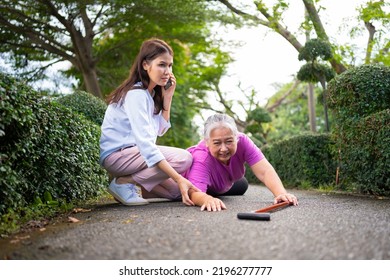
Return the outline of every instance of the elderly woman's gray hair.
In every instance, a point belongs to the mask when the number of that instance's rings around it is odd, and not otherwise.
[[[235,137],[237,139],[238,134],[238,130],[235,123],[234,119],[229,116],[225,114],[214,114],[207,119],[204,125],[204,139],[207,140],[210,138],[211,131],[217,128],[226,128],[230,129],[232,133]]]

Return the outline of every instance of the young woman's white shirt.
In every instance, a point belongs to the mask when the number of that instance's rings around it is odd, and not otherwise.
[[[157,136],[162,136],[171,126],[170,122],[165,120],[160,112],[159,114],[154,114],[154,103],[153,99],[154,91],[151,95],[148,90],[142,89],[133,89],[128,92],[122,104],[109,104],[101,127],[100,150],[100,164],[103,164],[104,159],[113,152],[131,146],[137,146],[148,167],[152,167],[160,161],[164,159],[164,157],[156,145]]]

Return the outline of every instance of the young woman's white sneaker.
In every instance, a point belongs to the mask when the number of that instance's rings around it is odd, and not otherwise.
[[[116,182],[116,178],[114,178],[111,182],[109,186],[108,191],[111,195],[113,195],[116,200],[125,205],[131,206],[134,205],[144,205],[149,203],[148,201],[139,196],[138,191],[137,193],[135,185],[130,183],[124,184],[117,184]]]

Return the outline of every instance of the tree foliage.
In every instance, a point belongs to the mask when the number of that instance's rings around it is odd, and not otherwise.
[[[297,74],[297,78],[302,81],[311,82],[315,83],[320,82],[323,88],[323,101],[327,131],[329,131],[328,116],[326,102],[326,82],[332,79],[335,75],[333,69],[324,63],[319,62],[322,60],[328,60],[332,59],[332,53],[330,45],[326,42],[319,39],[312,39],[307,41],[304,47],[300,51],[298,58],[300,60],[305,60],[308,62],[301,67]]]
[[[118,0],[114,1],[106,0],[87,1],[71,0],[64,1],[54,0],[19,1],[13,0],[0,0],[0,53],[11,54],[15,68],[26,70],[22,76],[31,80],[40,79],[44,69],[59,62],[68,61],[72,66],[64,72],[67,76],[76,78],[78,89],[86,91],[98,97],[102,98],[113,90],[128,76],[129,70],[142,42],[150,37],[158,37],[165,40],[172,46],[175,55],[173,70],[178,81],[172,113],[172,124],[181,134],[176,136],[173,131],[161,140],[163,144],[177,145],[181,147],[191,145],[194,140],[194,126],[192,120],[197,111],[196,104],[202,103],[212,84],[219,79],[229,61],[228,54],[219,50],[218,42],[212,40],[209,26],[213,19],[228,20],[229,16],[222,18],[217,11],[206,8],[207,3],[200,1],[162,0]],[[37,67],[32,64],[38,60],[44,67]]]
[[[323,60],[328,60],[332,58],[332,50],[329,44],[319,39],[311,39],[305,43],[305,45],[299,52],[298,58],[300,61],[304,60],[309,61],[313,61],[319,59],[319,58]]]
[[[331,80],[335,75],[333,70],[325,65],[317,62],[312,62],[314,63],[308,63],[302,66],[298,72],[297,77],[299,80],[303,81],[316,83],[319,81],[319,77],[323,76],[327,82],[328,81]]]
[[[111,91],[126,75],[142,41],[150,37],[161,37],[173,45],[175,52],[190,52],[193,45],[203,45],[207,47],[212,45],[208,39],[210,35],[206,23],[210,16],[204,2],[200,1],[190,2],[175,0],[164,0],[160,1],[148,0],[119,0],[113,1],[105,0],[89,1],[69,0],[65,1],[53,0],[20,1],[14,0],[0,0],[0,7],[0,40],[1,44],[0,53],[12,53],[16,67],[22,67],[33,61],[40,61],[50,65],[62,61],[68,61],[73,66],[68,73],[77,77],[80,82],[80,89],[84,89],[96,96],[101,97]],[[30,77],[38,73],[38,69],[34,69],[34,73],[27,73]]]
[[[373,62],[379,62],[385,65],[390,66],[390,56],[389,52],[390,46],[390,42],[388,37],[388,31],[390,28],[390,2],[381,0],[379,1],[370,1],[364,5],[361,5],[359,9],[359,19],[364,22],[364,25],[368,32],[368,36],[365,60],[365,64],[369,64]]]
[[[331,67],[320,61],[323,60],[330,60],[332,57],[332,51],[330,45],[326,42],[319,39],[310,39],[300,51],[298,57],[299,60],[305,60],[308,62],[302,66],[298,72],[297,76],[299,80],[309,82],[314,82],[314,83],[328,81],[332,79],[335,74]]]
[[[390,2],[381,0],[376,1],[368,0],[358,8],[356,18],[362,24],[348,25],[349,33],[353,37],[368,37],[366,49],[362,51],[366,58],[360,58],[359,56],[362,50],[357,51],[355,47],[352,43],[340,43],[336,41],[333,34],[328,33],[322,19],[322,11],[326,10],[326,2],[318,0],[304,0],[300,1],[303,5],[307,13],[308,20],[305,19],[302,10],[302,22],[300,26],[300,30],[295,30],[285,25],[283,21],[285,13],[289,11],[291,1],[283,0],[270,1],[262,0],[246,1],[246,5],[242,5],[244,1],[237,1],[233,2],[228,0],[209,0],[215,2],[219,2],[229,11],[234,14],[239,16],[247,25],[260,25],[270,29],[279,34],[299,52],[303,45],[298,38],[304,32],[315,33],[316,37],[329,43],[332,47],[333,56],[330,60],[333,70],[338,74],[343,72],[349,67],[351,63],[360,63],[361,60],[366,64],[374,62],[379,62],[390,67],[390,43],[389,39],[390,19]],[[368,36],[364,33],[368,31]]]
[[[244,132],[249,133],[250,136],[257,146],[261,146],[267,143],[266,139],[265,130],[263,127],[263,125],[271,122],[272,121],[271,117],[269,113],[265,108],[261,107],[257,107],[253,110],[248,112],[247,119],[247,125]]]
[[[304,83],[300,83],[293,88],[292,83],[288,83],[279,86],[279,88],[273,96],[269,98],[268,103],[266,107],[269,112],[273,122],[268,123],[265,127],[266,138],[268,143],[272,143],[279,140],[283,140],[310,130],[309,121],[307,88]],[[321,113],[316,113],[316,130],[320,133],[326,132],[325,123],[325,116]],[[315,93],[316,105],[315,112],[323,112],[322,100],[319,88],[315,88]],[[275,108],[273,104],[279,104]]]
[[[298,39],[297,34],[292,33],[283,23],[283,16],[289,7],[289,1],[283,0],[278,0],[272,5],[267,5],[264,0],[253,1],[253,6],[252,13],[247,12],[239,8],[232,4],[227,0],[217,0],[224,5],[233,13],[242,16],[242,19],[252,24],[262,25],[278,33],[290,43],[298,52],[302,49],[303,45]],[[302,0],[303,3],[308,15],[309,21],[302,20],[305,24],[306,28],[313,29],[316,33],[318,38],[327,42],[330,43],[330,40],[324,27],[319,13],[319,9],[317,9],[315,1],[309,0]],[[346,68],[341,61],[336,59],[338,57],[332,57],[330,61],[333,68],[338,74],[346,70]]]

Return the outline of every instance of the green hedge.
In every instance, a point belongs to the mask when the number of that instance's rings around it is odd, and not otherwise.
[[[337,146],[340,150],[340,187],[345,189],[354,188],[357,192],[378,195],[390,196],[390,108],[375,114],[372,114],[358,121],[347,121],[334,136],[335,140],[338,144]]]
[[[374,113],[390,108],[390,67],[375,64],[371,65],[365,65],[348,70],[331,80],[328,85],[328,94],[327,96],[328,106],[332,111],[337,123],[342,126],[345,120],[356,120]]]
[[[82,116],[59,104],[51,101],[21,82],[0,73],[0,193],[0,214],[4,214],[11,209],[14,211],[40,200],[47,200],[48,195],[58,201],[63,200],[67,201],[91,198],[99,194],[108,182],[106,172],[98,165],[100,128]]]
[[[288,139],[273,143],[272,145],[262,147],[262,151],[271,164],[272,164],[286,187],[318,187],[322,185],[332,184],[335,179],[336,169],[335,162],[332,155],[331,148],[332,142],[328,134],[320,134],[316,135],[310,134],[295,136]],[[259,181],[254,176],[248,167],[246,175],[249,182],[254,183]]]
[[[100,126],[102,124],[107,107],[106,103],[102,100],[98,98],[87,92],[81,91],[75,91],[74,93],[61,96],[56,101],[61,104],[71,109],[76,112],[83,114],[86,118]]]
[[[328,91],[328,104],[334,116],[335,125],[332,133],[336,148],[339,152],[340,182],[340,187],[344,189],[352,188],[362,193],[390,196],[390,181],[389,177],[390,163],[390,137],[389,133],[390,115],[390,68],[382,65],[365,65],[348,70],[329,82]]]

